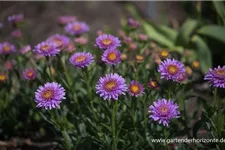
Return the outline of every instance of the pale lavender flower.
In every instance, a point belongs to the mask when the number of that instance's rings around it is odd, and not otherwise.
[[[52,42],[49,42],[46,41],[42,42],[35,46],[35,49],[33,51],[39,54],[46,56],[54,56],[60,53],[60,49],[58,49],[56,44]]]
[[[96,38],[96,42],[95,46],[99,47],[99,48],[104,50],[107,49],[112,48],[116,48],[120,46],[121,46],[120,43],[120,42],[119,38],[109,34],[104,34],[102,35],[101,35]]]
[[[69,60],[71,64],[75,67],[83,68],[88,66],[89,65],[94,62],[94,58],[92,54],[91,53],[83,52],[77,52],[75,53],[71,56]]]
[[[127,86],[125,82],[125,79],[121,76],[116,73],[110,73],[112,74],[107,74],[103,77],[100,77],[100,78],[96,86],[96,93],[100,95],[104,100],[108,99],[109,100],[113,99],[114,100],[118,100],[118,98],[121,94],[125,95],[125,93],[127,90]]]
[[[210,82],[211,86],[221,88],[225,88],[225,66],[222,67],[218,66],[217,68],[211,69],[211,67],[206,75],[205,74],[204,80],[208,80]]]
[[[65,31],[71,35],[80,35],[84,33],[89,31],[89,27],[85,22],[81,22],[75,21],[77,22],[72,22],[67,24],[65,27]]]
[[[178,105],[170,100],[167,100],[163,98],[164,99],[159,99],[155,102],[149,107],[149,113],[151,113],[152,114],[148,117],[154,120],[155,121],[159,122],[159,124],[163,124],[164,126],[168,126],[169,123],[171,119],[175,118],[179,118],[180,117],[179,115],[180,113],[178,109]]]
[[[159,71],[161,75],[161,79],[171,80],[176,81],[178,81],[178,77],[182,74],[185,74],[185,68],[183,63],[174,59],[170,60],[172,59],[168,59],[164,60],[164,61],[160,63],[158,70]]]
[[[111,49],[107,49],[106,52],[105,50],[102,56],[102,61],[110,65],[115,65],[120,63],[121,61],[121,54],[119,50],[112,48]]]
[[[65,89],[59,84],[55,82],[51,82],[53,83],[47,83],[43,85],[45,86],[40,86],[36,92],[35,93],[35,102],[37,103],[37,107],[42,107],[46,109],[50,109],[51,110],[53,108],[60,108],[60,104],[64,98],[65,99],[66,99],[65,94]]]

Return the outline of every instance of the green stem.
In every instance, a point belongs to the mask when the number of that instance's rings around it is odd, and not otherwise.
[[[218,138],[221,138],[221,123],[220,125],[221,119],[221,108],[220,110],[221,101],[219,100],[217,100],[217,88],[215,88],[214,91],[214,100],[217,105],[217,126],[218,134]]]
[[[85,75],[86,73],[85,78],[86,84],[88,92],[88,97],[90,101],[91,106],[91,110],[94,115],[95,122],[96,120],[97,122],[97,118],[94,108],[94,104],[92,95],[92,91],[90,83],[90,77],[87,67],[85,70]]]
[[[149,96],[151,91],[148,91],[146,96],[147,97],[143,99],[143,111],[144,125],[145,135],[147,139],[148,130],[147,125],[147,105],[146,100],[147,100]]]
[[[50,61],[49,57],[46,57],[47,63],[48,68],[50,75],[49,75],[51,80],[53,81],[53,75],[51,69]]]
[[[113,139],[112,150],[117,150],[117,144],[116,133],[115,129],[116,123],[116,113],[117,105],[117,101],[112,101],[113,108],[112,109],[112,117],[111,115],[112,119],[111,117],[112,123],[111,121],[112,125],[111,124],[112,127],[112,135]]]
[[[136,149],[136,139],[137,135],[136,122],[135,111],[136,113],[135,105],[136,107],[136,99],[132,99],[132,114],[133,122],[134,134],[133,138],[134,142],[133,140],[134,144],[134,147],[132,148]]]
[[[169,150],[169,147],[167,141],[167,137],[168,139],[166,128],[164,128],[164,132],[165,144],[165,149],[168,150]]]

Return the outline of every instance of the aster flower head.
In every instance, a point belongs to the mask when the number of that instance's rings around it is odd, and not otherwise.
[[[52,36],[47,39],[48,42],[51,42],[55,44],[56,46],[56,48],[62,49],[68,47],[70,40],[67,36],[62,35],[58,34],[56,34]]]
[[[144,88],[142,84],[141,84],[137,81],[131,81],[130,85],[128,86],[128,90],[130,95],[133,96],[137,97],[143,94],[144,92]]]
[[[144,34],[139,34],[139,40],[143,41],[147,41],[148,39],[148,35]]]
[[[6,55],[12,53],[16,51],[16,49],[14,45],[8,42],[2,42],[4,43],[0,43],[0,54],[2,54]]]
[[[180,74],[185,74],[185,70],[184,65],[183,63],[174,59],[168,59],[164,60],[164,61],[160,63],[158,70],[159,71],[161,75],[161,79],[171,80],[176,81],[178,81],[178,76],[179,78]]]
[[[116,73],[112,73],[111,74],[107,74],[103,77],[100,77],[100,78],[96,86],[96,93],[100,95],[104,100],[108,99],[109,100],[113,99],[114,100],[118,100],[119,95],[123,94],[124,95],[127,90],[127,86],[125,82],[125,79],[121,76]]]
[[[37,103],[37,107],[44,107],[45,109],[49,109],[51,110],[53,108],[60,108],[60,103],[61,103],[63,99],[67,99],[65,97],[65,89],[59,84],[55,82],[51,82],[53,83],[47,83],[42,86],[41,85],[35,93],[35,102]]]
[[[27,80],[33,80],[37,77],[37,73],[36,69],[30,68],[28,68],[24,70],[23,73],[23,78]]]
[[[12,60],[7,60],[4,64],[4,70],[9,71],[13,69],[14,64]]]
[[[61,25],[65,25],[69,23],[73,22],[77,20],[76,16],[66,15],[64,16],[59,16],[58,19],[58,23]]]
[[[72,42],[70,42],[66,50],[66,51],[70,53],[76,50],[76,48]]]
[[[22,35],[21,31],[18,29],[16,30],[15,30],[11,32],[11,36],[14,38],[20,38]]]
[[[20,53],[23,54],[25,54],[29,52],[30,50],[31,52],[31,46],[29,45],[28,45],[24,46],[24,47],[20,49]]]
[[[121,60],[123,61],[127,60],[127,55],[123,53],[122,55],[121,53]]]
[[[16,14],[12,15],[8,17],[8,21],[13,24],[16,24],[22,22],[24,19],[24,15],[22,14]]]
[[[108,49],[105,51],[104,52],[102,56],[102,61],[106,63],[106,64],[113,65],[119,64],[121,61],[121,54],[119,50],[112,48],[113,49]]]
[[[80,35],[84,33],[89,31],[89,27],[85,22],[81,22],[75,21],[77,22],[72,22],[67,24],[65,27],[65,31],[71,35]]]
[[[137,48],[137,43],[135,42],[131,42],[130,44],[129,42],[128,49],[128,50],[135,51]]]
[[[180,113],[178,109],[178,105],[170,100],[167,100],[163,98],[164,99],[159,99],[155,102],[149,107],[149,113],[151,113],[152,114],[148,117],[154,120],[155,121],[159,122],[159,124],[163,124],[164,126],[168,126],[169,123],[171,119],[175,118],[179,118],[180,117],[179,115]]]
[[[91,53],[83,52],[77,52],[75,53],[71,56],[69,60],[71,64],[75,67],[83,68],[88,66],[89,65],[94,62],[94,58],[92,54]]]
[[[130,19],[129,17],[127,23],[129,24],[127,25],[133,28],[137,28],[141,26],[139,25],[141,25],[139,21],[135,20],[134,19],[130,17]]]
[[[35,49],[33,51],[39,54],[46,56],[54,56],[58,54],[59,54],[60,50],[61,49],[58,49],[56,44],[52,42],[45,41],[43,42],[42,42],[35,46]]]
[[[120,43],[120,42],[119,38],[114,36],[110,34],[104,34],[102,35],[101,35],[96,38],[96,42],[95,46],[96,46],[101,49],[106,50],[104,49],[116,48],[120,46],[121,46]]]
[[[192,75],[192,71],[191,67],[187,66],[186,65],[185,70],[186,76],[188,77]]]
[[[159,55],[160,55],[160,58],[165,59],[169,56],[169,52],[166,50],[162,50]]]
[[[148,85],[151,89],[155,90],[156,88],[156,90],[159,89],[160,85],[157,80],[151,79],[150,80],[148,83]]]
[[[200,67],[200,62],[196,60],[192,62],[192,67],[195,69],[199,69]]]
[[[206,75],[205,74],[204,80],[208,80],[210,82],[211,86],[219,88],[225,88],[225,66],[221,67],[219,66],[216,68],[212,69],[210,68]]]
[[[84,37],[78,37],[74,39],[74,42],[81,45],[86,45],[88,41],[88,39]]]
[[[136,55],[135,58],[137,63],[142,63],[144,61],[144,57],[141,55]]]

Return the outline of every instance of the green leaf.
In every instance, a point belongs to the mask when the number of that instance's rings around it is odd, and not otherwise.
[[[213,4],[217,12],[217,13],[221,18],[225,26],[225,11],[224,2],[222,1],[212,1]]]
[[[198,22],[195,20],[191,19],[187,19],[182,26],[179,31],[178,34],[176,42],[176,44],[184,47],[188,47],[188,46],[190,42],[191,36],[195,31],[198,26]]]
[[[70,137],[66,131],[67,130],[63,130],[62,133],[65,145],[67,150],[71,150],[72,148],[73,147],[72,142],[70,138]]]
[[[207,72],[210,67],[211,69],[212,65],[212,59],[211,52],[207,45],[202,38],[196,35],[194,37],[193,35],[192,42],[196,45],[197,51],[197,52],[200,63],[201,70],[204,72]]]
[[[151,39],[155,41],[163,46],[170,47],[174,47],[174,45],[172,41],[170,40],[164,35],[158,31],[157,30],[154,26],[145,22],[143,22],[143,25],[144,29],[149,37]]]
[[[208,25],[206,26],[205,26],[199,29],[198,32],[198,33],[203,35],[206,36],[216,39],[224,43],[225,43],[225,35],[224,37],[225,33],[225,27],[214,25]]]

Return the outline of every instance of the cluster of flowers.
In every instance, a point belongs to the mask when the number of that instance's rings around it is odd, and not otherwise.
[[[96,93],[100,95],[104,100],[118,100],[120,95],[125,95],[126,91],[132,96],[136,97],[141,96],[144,92],[144,86],[137,81],[131,81],[129,85],[127,85],[125,79],[117,73],[110,73],[100,78],[96,86]],[[65,99],[65,89],[59,84],[55,82],[47,83],[39,87],[35,94],[35,102],[37,103],[37,107],[43,107],[46,109],[59,108],[62,100]],[[118,48],[121,44],[119,38],[109,34],[100,34],[96,39],[95,46],[104,51],[101,57],[103,62],[111,66],[121,63],[121,54]],[[168,126],[169,121],[173,118],[179,118],[180,113],[178,109],[178,105],[171,100],[167,100],[164,98],[156,100],[149,108],[149,112],[152,114],[149,117],[163,125]],[[52,56],[56,56],[61,51],[69,46],[70,42],[70,38],[63,35],[57,34],[52,36],[46,40],[36,45],[33,51],[38,54],[48,57]],[[187,78],[185,73],[186,71],[183,63],[177,60],[173,59],[166,59],[159,64],[158,71],[161,75],[161,79],[170,80],[177,82],[183,82]],[[78,22],[75,17],[71,16],[64,16],[59,18],[59,23],[64,26],[66,32],[73,36],[78,36],[90,30],[87,24],[83,22]],[[208,70],[210,71],[205,75],[205,80],[209,80],[212,86],[216,87],[225,88],[225,66],[221,67],[220,66],[217,68]],[[69,61],[74,67],[83,68],[87,67],[94,62],[94,58],[92,54],[88,52],[75,52],[69,59]],[[15,51],[15,46],[7,42],[2,42],[4,43],[0,43],[0,54],[8,54]],[[34,68],[27,68],[23,73],[24,78],[28,80],[32,80],[36,78],[37,72]],[[136,27],[141,25],[129,18],[129,25],[132,25],[132,27]],[[18,22],[15,20],[20,20],[20,17],[14,17],[9,18],[13,23]],[[149,83],[149,86],[156,86],[157,82],[153,80]],[[7,78],[0,72],[0,81]],[[26,47],[21,51],[24,52],[29,51],[30,47]],[[167,55],[164,51],[161,56]],[[145,39],[145,36],[140,37]]]

